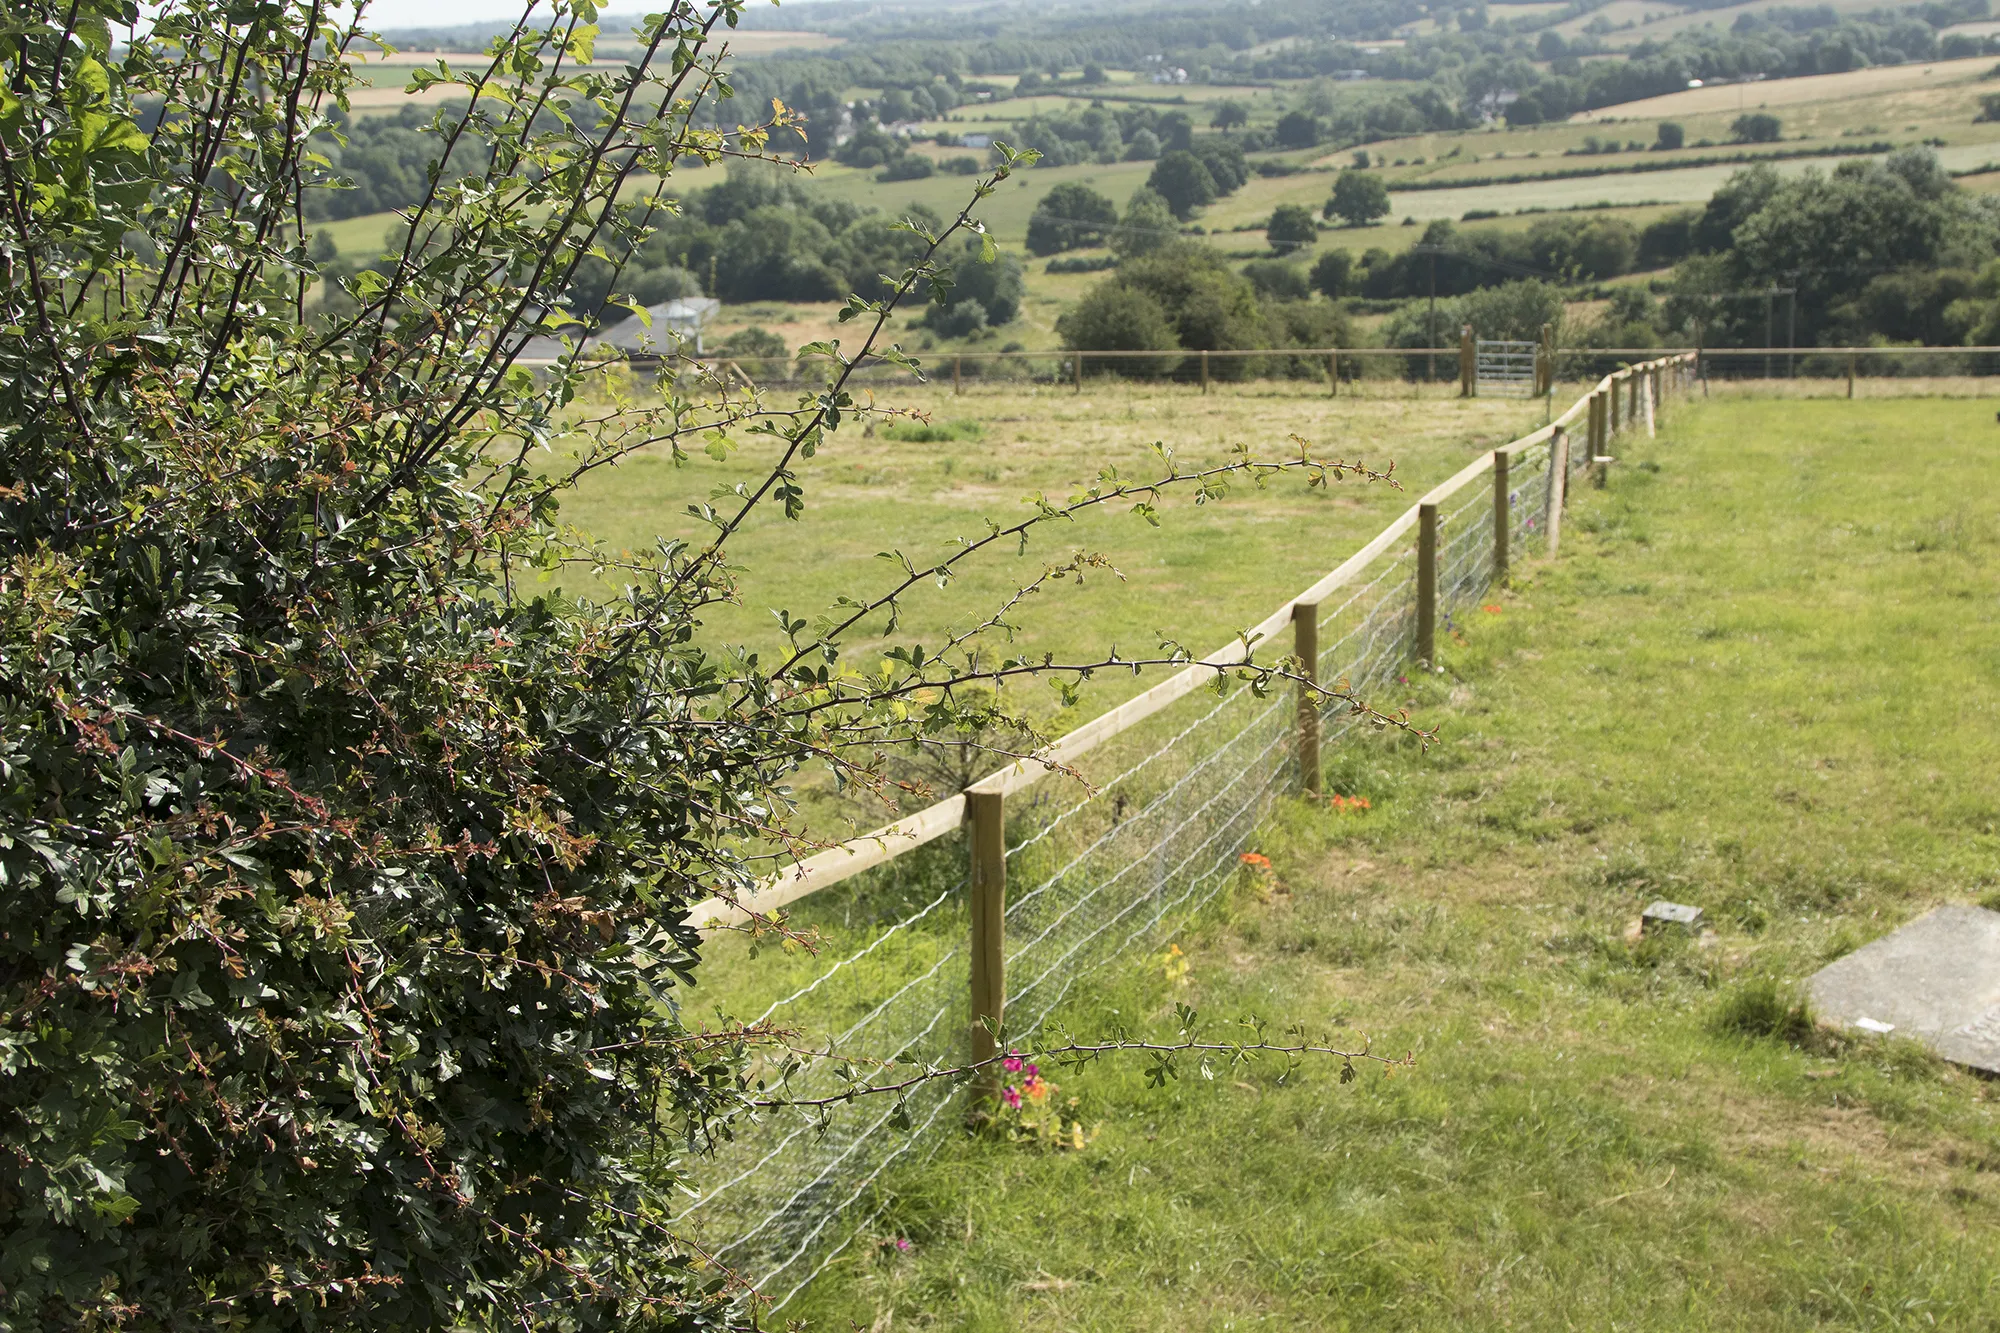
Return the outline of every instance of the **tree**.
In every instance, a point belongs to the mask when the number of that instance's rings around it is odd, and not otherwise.
[[[1212,127],[1222,130],[1225,134],[1247,123],[1249,119],[1249,113],[1242,103],[1232,99],[1226,99],[1216,104],[1212,113],[1210,122]]]
[[[1637,254],[1639,239],[1638,230],[1622,218],[1586,215],[1541,219],[1529,229],[1528,242],[1534,266],[1578,279],[1595,280],[1618,276],[1631,270]]]
[[[1111,234],[1110,245],[1113,251],[1122,260],[1146,255],[1174,243],[1180,233],[1173,211],[1162,197],[1151,189],[1141,187],[1128,202],[1126,214]]]
[[[1535,93],[1523,93],[1505,108],[1505,117],[1509,125],[1520,127],[1538,125],[1547,118],[1540,98]]]
[[[1737,228],[1751,216],[1763,208],[1782,186],[1782,179],[1770,164],[1760,163],[1735,172],[1712,194],[1693,230],[1693,249],[1703,253],[1718,253],[1730,248]]]
[[[1295,265],[1282,260],[1267,259],[1252,261],[1243,267],[1242,274],[1261,298],[1278,301],[1293,301],[1305,299],[1311,291],[1306,274]]]
[[[1214,184],[1217,197],[1232,193],[1248,182],[1251,170],[1242,147],[1233,141],[1217,139],[1207,139],[1197,144],[1193,152],[1207,170]]]
[[[1287,149],[1299,149],[1308,148],[1320,142],[1324,130],[1318,120],[1308,113],[1294,110],[1281,117],[1274,128],[1274,136],[1279,147]]]
[[[1315,243],[1319,234],[1311,211],[1303,205],[1286,204],[1277,206],[1266,225],[1266,239],[1272,248],[1282,253]]]
[[[1761,112],[1742,115],[1732,122],[1731,131],[1733,139],[1738,142],[1753,143],[1778,142],[1781,137],[1782,127],[1780,119],[1776,116]]]
[[[580,77],[561,59],[586,15],[564,4],[495,38],[490,59],[524,80],[470,114],[484,60],[434,112],[437,169],[383,262],[342,281],[317,269],[299,219],[334,106],[359,84],[352,14],[301,0],[153,5],[132,38],[133,6],[81,0],[17,8],[0,59],[0,440],[0,689],[8,709],[0,744],[0,1062],[0,1325],[23,1328],[440,1330],[722,1327],[727,1296],[664,1226],[684,1177],[676,1158],[745,1109],[752,1035],[691,1029],[679,1003],[703,948],[692,905],[757,882],[745,834],[790,819],[786,783],[807,754],[832,755],[845,780],[871,782],[869,763],[841,758],[911,734],[900,699],[834,671],[841,628],[798,629],[798,657],[759,660],[698,637],[706,609],[736,595],[729,541],[767,503],[801,513],[795,458],[809,457],[858,410],[841,360],[780,424],[683,363],[610,428],[577,423],[568,406],[584,391],[620,401],[565,349],[540,378],[516,363],[594,255],[622,263],[649,243],[657,209],[638,204],[688,160],[757,153],[790,122],[716,131],[689,122],[722,81],[719,51],[736,7],[672,0],[655,8],[631,62]],[[558,503],[581,479],[652,444],[724,448],[733,436],[772,448],[762,477],[653,555],[618,557],[621,597],[552,592],[535,574],[603,564],[606,553],[567,534]],[[960,244],[965,217],[938,232],[916,223],[914,254],[846,348],[858,360],[880,349],[893,298],[929,284],[931,252]],[[308,295],[320,280],[340,281],[344,306],[315,316]],[[897,696],[927,688],[936,667],[905,671]]]
[[[1056,186],[1038,202],[1028,221],[1027,248],[1032,255],[1045,256],[1071,249],[1103,244],[1117,220],[1116,206],[1111,199],[1081,182],[1066,182]]]
[[[1354,169],[1340,172],[1336,179],[1332,194],[1323,211],[1327,218],[1339,217],[1350,226],[1363,226],[1391,213],[1391,204],[1388,191],[1380,178]]]
[[[1832,320],[1832,307],[1856,297],[1875,277],[1889,270],[1942,268],[1950,252],[1994,254],[1996,223],[1947,181],[1938,182],[1934,154],[1919,150],[1895,154],[1883,163],[1847,162],[1831,174],[1809,173],[1785,182],[1735,229],[1726,259],[1739,288],[1783,286],[1797,288],[1798,336],[1809,342]],[[1734,312],[1738,320],[1762,320],[1762,310]]]
[[[1156,164],[1147,182],[1147,187],[1166,203],[1176,218],[1186,221],[1199,208],[1213,201],[1217,196],[1216,184],[1207,167],[1193,153],[1183,150],[1174,150],[1163,155]]]
[[[1318,257],[1309,273],[1309,281],[1312,288],[1331,299],[1337,299],[1349,293],[1353,261],[1351,252],[1336,247],[1325,252]]]
[[[1682,209],[1648,224],[1640,232],[1636,264],[1643,269],[1662,268],[1679,261],[1694,251],[1694,232],[1701,216],[1700,210]]]
[[[1114,282],[1105,282],[1092,289],[1084,298],[1058,318],[1056,328],[1066,348],[1090,351],[1172,351],[1180,347],[1160,300],[1147,292]],[[1153,376],[1162,373],[1173,362],[1171,358],[1122,357],[1108,360],[1109,368],[1117,373],[1134,376]]]
[[[1655,149],[1666,151],[1677,150],[1683,146],[1685,139],[1683,127],[1678,122],[1664,121],[1657,124]]]
[[[1013,255],[993,249],[989,255],[983,237],[967,237],[956,261],[944,272],[952,284],[941,301],[934,303],[926,313],[924,323],[951,336],[962,336],[978,328],[1006,324],[1017,316],[1025,287],[1020,263]]]

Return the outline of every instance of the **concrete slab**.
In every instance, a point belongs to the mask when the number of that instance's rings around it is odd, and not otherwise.
[[[1896,1033],[1919,1039],[1953,1062],[2000,1074],[2000,913],[1971,906],[1943,906],[1820,970],[1807,984],[1816,1012],[1825,1019],[1874,1032],[1889,1024]]]
[[[1642,931],[1648,933],[1667,928],[1679,928],[1691,934],[1698,932],[1704,923],[1704,913],[1700,907],[1673,903],[1663,900],[1656,900],[1644,909],[1641,917]]]

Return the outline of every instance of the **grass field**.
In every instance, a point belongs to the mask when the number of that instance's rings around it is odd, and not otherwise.
[[[1741,15],[1763,16],[1772,10],[1788,7],[1790,0],[1751,0],[1743,4],[1702,8],[1684,8],[1655,0],[1616,0],[1556,26],[1565,36],[1577,36],[1600,15],[1614,29],[1603,38],[1611,46],[1626,46],[1649,40],[1662,42],[1692,27],[1707,25],[1726,32]],[[1832,0],[1824,6],[1841,14],[1907,7],[1875,0]]]
[[[1992,56],[1867,68],[1840,73],[1691,89],[1578,114],[1577,120],[1594,120],[1609,116],[1638,118],[1730,114],[1759,107],[1784,108],[1807,103],[1844,101],[1940,86],[1946,83],[1977,78],[1993,68]]]
[[[1286,1087],[1261,1065],[1145,1091],[1136,1064],[1055,1076],[1100,1130],[1084,1151],[1056,1154],[955,1135],[930,1163],[889,1180],[889,1213],[784,1314],[820,1329],[1622,1328],[1627,1329],[1991,1328],[2000,1316],[2000,1139],[1995,1089],[1900,1043],[1759,1037],[1758,982],[1781,988],[1934,904],[1995,896],[2000,750],[2000,523],[1982,500],[2000,481],[1991,423],[1973,403],[1718,400],[1681,407],[1656,445],[1627,440],[1610,490],[1579,492],[1560,561],[1528,567],[1408,698],[1440,746],[1374,745],[1329,756],[1330,789],[1372,799],[1364,816],[1294,806],[1266,831],[1274,882],[1241,891],[1183,936],[1185,979],[1154,962],[1107,976],[1067,1016],[1084,1033],[1128,1021],[1161,1026],[1177,1001],[1226,1021],[1252,1011],[1418,1054],[1416,1071],[1340,1084],[1323,1068]],[[1715,930],[1700,941],[1634,940],[1628,926],[1656,896],[1703,905]]]
[[[946,386],[881,391],[880,401],[964,429],[959,441],[918,443],[843,429],[802,472],[809,509],[799,524],[768,513],[750,523],[733,549],[749,572],[742,607],[726,609],[709,623],[716,636],[770,645],[775,636],[772,608],[812,616],[836,598],[879,588],[891,570],[877,553],[899,548],[921,562],[946,555],[952,540],[1025,517],[1032,493],[1064,499],[1107,465],[1134,479],[1155,475],[1154,441],[1169,442],[1187,465],[1217,463],[1239,442],[1266,456],[1298,453],[1292,434],[1313,441],[1316,454],[1393,467],[1403,489],[1352,482],[1319,491],[1282,479],[1201,507],[1170,495],[1162,504],[1163,526],[1153,529],[1124,510],[1051,531],[1020,556],[1012,550],[983,562],[945,597],[925,596],[912,603],[896,641],[934,641],[949,627],[983,613],[1048,561],[1081,547],[1106,552],[1123,574],[1045,595],[1024,613],[1021,644],[1064,654],[1113,641],[1129,651],[1152,650],[1160,632],[1212,648],[1324,573],[1429,487],[1461,468],[1480,447],[1492,448],[1542,424],[1543,406],[1502,398],[1457,399],[1455,383],[1417,389],[1400,381],[1370,382],[1328,398],[1323,382],[1220,384],[1206,397],[1198,389],[1087,381],[1084,390],[975,388],[956,398]],[[563,518],[616,548],[646,547],[656,536],[691,533],[683,517],[687,504],[752,474],[749,451],[720,464],[697,450],[683,467],[653,453],[632,459],[564,503]],[[1091,693],[1093,705],[1134,686],[1128,682]],[[1558,401],[1567,405],[1576,391],[1559,385]]]

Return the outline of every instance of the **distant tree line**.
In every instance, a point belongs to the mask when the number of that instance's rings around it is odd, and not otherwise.
[[[652,235],[630,255],[584,259],[569,290],[569,311],[580,319],[616,321],[621,301],[650,305],[681,297],[708,295],[727,301],[832,301],[856,291],[872,299],[886,294],[881,275],[908,266],[922,249],[914,237],[893,225],[902,218],[808,190],[779,166],[739,160],[713,184],[684,197],[679,215],[657,219]],[[959,264],[949,301],[929,307],[925,320],[957,337],[1014,319],[1023,285],[1018,258],[1003,254],[994,264]],[[316,243],[316,257],[335,280],[381,264],[376,258],[335,257],[322,237]],[[326,283],[328,309],[341,305],[337,280]],[[905,211],[936,227],[943,225],[935,215],[920,207]],[[307,195],[342,199],[346,192],[314,191]]]
[[[438,136],[428,128],[436,116],[463,112],[463,103],[440,109],[411,104],[388,114],[361,119],[343,114],[336,118],[337,136],[321,135],[313,147],[329,161],[322,178],[341,187],[305,190],[302,205],[309,222],[341,220],[419,204],[430,186],[431,172],[440,155]]]
[[[1761,344],[1766,336],[1766,295],[1774,307],[1772,335],[1784,338],[1796,305],[1796,336],[1800,345],[1862,343],[1990,344],[2000,338],[2000,200],[1957,187],[1928,149],[1903,149],[1880,161],[1856,160],[1787,180],[1767,165],[1740,170],[1701,208],[1682,211],[1646,229],[1653,258],[1679,260],[1665,291],[1672,323],[1702,330],[1711,345]]]

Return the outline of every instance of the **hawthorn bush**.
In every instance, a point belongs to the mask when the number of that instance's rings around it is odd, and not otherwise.
[[[751,125],[728,124],[720,38],[747,0],[672,0],[641,23],[630,62],[591,64],[597,15],[589,0],[534,6],[481,57],[416,72],[412,89],[447,88],[427,127],[438,157],[385,262],[345,278],[322,274],[307,199],[340,186],[316,144],[336,133],[365,33],[313,0],[23,0],[0,34],[0,1072],[0,1326],[191,1330],[721,1327],[742,1286],[664,1227],[681,1164],[771,1097],[745,1071],[772,1033],[686,1022],[679,998],[700,960],[691,903],[738,894],[798,850],[785,781],[807,762],[831,767],[843,784],[878,782],[893,747],[1014,732],[993,682],[1054,672],[1067,698],[1095,665],[1008,660],[967,630],[942,654],[899,648],[863,671],[842,660],[842,635],[989,550],[1025,550],[1034,525],[1114,502],[1151,521],[1163,485],[1217,496],[1233,474],[1301,469],[1317,485],[1350,470],[1307,455],[1097,484],[986,533],[811,622],[784,612],[788,651],[763,659],[698,638],[704,609],[737,595],[727,543],[761,505],[801,516],[804,467],[858,411],[844,386],[859,363],[915,366],[880,335],[897,300],[950,294],[1007,277],[968,209],[949,224],[900,223],[918,257],[877,301],[847,300],[858,338],[800,349],[819,384],[784,405],[728,388],[696,358],[674,354],[644,394],[609,372],[594,386],[575,356],[592,329],[565,314],[580,274],[610,293],[661,217],[676,162],[762,156],[799,122],[781,103]],[[562,494],[640,448],[684,456],[689,445],[768,457],[761,480],[690,505],[707,536],[616,559],[559,524]],[[571,568],[615,575],[625,592],[603,604],[554,591]],[[556,331],[568,349],[539,374],[518,363],[530,338]],[[1037,588],[1095,564],[1082,552],[1041,567]],[[1030,156],[1003,154],[975,202]]]
[[[722,543],[756,503],[799,507],[795,468],[850,414],[840,354],[820,348],[826,386],[784,411],[724,403],[690,361],[646,403],[578,424],[583,374],[568,358],[540,379],[515,363],[529,335],[553,329],[580,264],[628,256],[666,204],[636,179],[668,180],[676,159],[758,154],[791,117],[726,130],[713,123],[726,86],[713,52],[743,0],[675,0],[645,21],[631,66],[588,65],[596,17],[586,0],[530,13],[483,57],[416,75],[416,86],[457,85],[430,125],[441,163],[392,263],[348,281],[344,313],[315,318],[306,193],[335,187],[314,144],[332,131],[365,36],[315,0],[178,0],[141,19],[127,0],[29,1],[0,44],[0,1022],[0,1320],[19,1329],[80,1324],[140,1329],[701,1326],[720,1320],[726,1280],[658,1230],[680,1152],[725,1128],[742,1095],[742,1038],[685,1026],[676,998],[699,956],[688,903],[748,885],[784,814],[776,782],[807,756],[839,752],[847,727],[896,732],[836,669],[833,642],[797,626],[800,656],[776,671],[693,644],[700,608],[733,594]],[[715,537],[627,564],[624,599],[600,606],[551,592],[539,575],[604,559],[556,524],[562,490],[631,451],[736,433],[770,442],[778,460],[763,487],[706,508]]]

